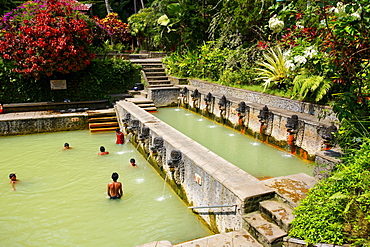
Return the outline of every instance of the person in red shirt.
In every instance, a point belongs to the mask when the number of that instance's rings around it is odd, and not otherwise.
[[[105,152],[105,147],[103,146],[100,147],[100,153],[99,151],[98,155],[106,155],[110,153],[106,151]]]
[[[124,135],[120,130],[118,127],[116,130],[116,144],[124,144],[125,140],[124,139]]]

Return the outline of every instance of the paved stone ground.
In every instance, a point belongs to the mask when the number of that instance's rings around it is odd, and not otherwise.
[[[210,236],[173,245],[167,241],[163,241],[153,242],[141,245],[136,247],[262,247],[262,245],[257,242],[244,228],[242,230],[225,233],[217,234]]]
[[[7,121],[24,119],[28,119],[47,118],[63,116],[76,116],[84,115],[88,114],[84,112],[66,113],[57,113],[45,111],[34,111],[30,112],[24,112],[8,113],[0,114],[0,121]]]
[[[273,178],[261,181],[263,184],[272,189],[288,204],[293,208],[297,206],[299,202],[307,195],[309,189],[313,187],[317,183],[316,179],[304,173],[294,174],[295,175],[284,176]]]

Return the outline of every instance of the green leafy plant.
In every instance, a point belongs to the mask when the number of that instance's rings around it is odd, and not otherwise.
[[[261,67],[258,68],[254,68],[257,77],[253,80],[263,80],[264,82],[263,84],[265,89],[273,86],[274,85],[280,87],[284,87],[287,81],[289,75],[289,71],[287,67],[286,69],[285,63],[286,61],[283,55],[281,48],[278,46],[272,48],[268,48],[263,54],[264,62],[257,62],[255,63]]]
[[[295,99],[303,100],[308,101],[319,102],[328,92],[331,87],[331,81],[324,78],[325,77],[312,75],[303,74],[295,77],[293,81],[292,98]]]
[[[108,94],[116,94],[121,93],[133,88],[135,83],[139,83],[141,78],[140,73],[140,68],[131,62],[120,59],[111,59],[107,60],[92,60],[90,65],[83,70],[64,75],[58,74],[52,77],[43,77],[36,81],[33,77],[28,78],[22,77],[22,75],[12,71],[8,65],[4,65],[0,59],[0,102],[5,103],[40,102],[60,102],[66,99],[74,101],[104,99],[108,98]],[[50,79],[65,79],[67,83],[67,90],[50,90]]]
[[[333,172],[331,177],[320,182],[312,189],[306,198],[302,200],[294,212],[296,216],[292,223],[292,228],[289,233],[290,236],[303,239],[310,244],[324,243],[341,245],[344,244],[352,244],[355,246],[369,246],[370,218],[370,170],[369,172],[370,164],[369,160],[370,156],[370,139],[368,135],[364,140],[363,144],[357,149],[351,150],[343,160],[343,162],[337,166],[337,170]]]

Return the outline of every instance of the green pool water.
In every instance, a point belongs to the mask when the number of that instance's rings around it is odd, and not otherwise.
[[[0,189],[0,246],[118,246],[129,247],[154,241],[165,240],[176,243],[212,234],[174,193],[130,143],[123,145],[115,145],[115,133],[91,134],[87,131],[70,131],[53,133],[0,137]],[[111,180],[111,172],[117,172],[121,177],[117,180],[123,183],[124,197],[120,200],[110,200],[106,194],[108,184]],[[12,172],[16,172],[19,181],[16,185],[16,191],[12,191],[8,176]],[[99,148],[102,144],[110,154],[105,156],[98,156]],[[138,168],[130,167],[129,158],[136,158]],[[69,142],[72,149],[62,150],[64,142]]]
[[[312,163],[303,160],[283,150],[280,150],[261,142],[228,127],[222,125],[182,108],[160,108],[153,115],[160,119],[207,148],[250,174],[258,178],[285,176],[300,173],[305,173],[312,176],[314,167]]]

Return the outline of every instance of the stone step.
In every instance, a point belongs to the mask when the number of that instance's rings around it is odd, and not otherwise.
[[[134,95],[140,95],[142,91],[143,90],[128,90],[128,93],[134,97],[136,96]]]
[[[260,181],[261,183],[274,190],[279,199],[293,209],[298,206],[299,201],[305,198],[310,188],[311,188],[317,183],[316,179],[308,175],[303,173],[298,173],[300,174],[295,174],[291,175],[272,178]]]
[[[148,54],[129,54],[129,59],[144,59],[148,58]]]
[[[142,104],[137,103],[139,104],[135,104],[142,108],[149,107],[154,107],[156,106],[152,103]]]
[[[141,108],[144,109],[144,110],[149,112],[156,111],[157,111],[157,108],[155,107],[143,107],[145,108]]]
[[[113,108],[109,108],[111,109],[101,110],[87,111],[87,113],[90,119],[91,116],[92,117],[103,117],[112,116],[116,116],[116,113]]]
[[[136,104],[144,104],[153,103],[153,101],[149,99],[145,98],[141,97],[143,98],[139,98],[133,97],[135,98],[130,98],[125,100],[133,103]]]
[[[105,122],[110,122],[117,121],[117,117],[115,116],[111,116],[109,117],[105,117],[89,118],[88,121],[90,123]]]
[[[241,230],[218,234],[213,235],[206,237],[177,244],[173,245],[175,247],[232,247],[262,247],[262,245],[257,242],[245,229],[241,229]]]
[[[145,98],[147,98],[148,93],[145,91],[141,91],[140,97],[141,96]]]
[[[169,87],[173,87],[173,84],[153,84],[149,85],[150,88],[154,88]]]
[[[162,67],[144,67],[143,69],[147,74],[147,70],[149,72],[153,71],[151,72],[158,71],[163,71],[164,73],[165,69]]]
[[[164,77],[168,78],[168,77],[164,71],[158,71],[154,72],[145,72],[145,73],[147,77],[147,78],[156,77]]]
[[[90,129],[91,134],[92,133],[105,132],[111,131],[115,131],[117,127],[107,127],[105,128],[96,128]]]
[[[117,127],[119,126],[117,121],[115,122],[105,122],[93,123],[89,123],[89,127],[90,129],[95,128],[111,127]]]
[[[161,62],[156,63],[150,62],[152,63],[137,63],[135,64],[141,65],[143,69],[146,68],[163,68],[163,66]]]
[[[159,80],[149,81],[148,79],[148,83],[149,85],[154,84],[170,84],[170,80]]]
[[[147,80],[150,81],[154,81],[152,80],[157,81],[164,80],[168,80],[168,76],[167,75],[155,76],[151,75],[153,76],[147,76]]]
[[[288,234],[276,225],[267,220],[260,212],[255,211],[255,212],[250,213],[243,216],[244,222],[244,228],[256,239],[265,247],[281,247],[283,242],[283,238]]]
[[[292,214],[293,210],[289,207],[282,203],[276,200],[273,199],[260,202],[260,210],[263,214],[267,215],[270,219],[282,229],[287,232],[288,232],[290,228],[290,224],[294,218],[294,215]]]

